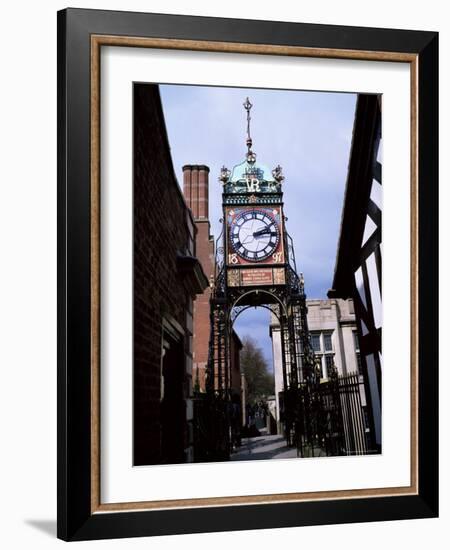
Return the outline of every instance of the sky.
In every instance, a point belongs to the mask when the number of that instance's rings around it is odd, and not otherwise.
[[[217,239],[221,229],[222,205],[221,198],[222,186],[218,180],[220,169],[223,165],[230,169],[243,161],[246,150],[246,114],[243,104],[248,95],[253,106],[251,113],[251,134],[257,161],[272,168],[280,164],[283,169],[284,212],[287,217],[286,228],[294,241],[297,271],[304,274],[307,298],[325,298],[332,283],[350,150],[356,98],[355,94],[342,93],[173,85],[161,85],[160,90],[174,168],[182,188],[182,165],[187,164],[205,164],[210,167],[209,191],[210,195],[209,212],[212,233]],[[272,355],[269,333],[269,311],[256,307],[241,314],[234,325],[241,338],[251,336],[256,339],[271,367]]]

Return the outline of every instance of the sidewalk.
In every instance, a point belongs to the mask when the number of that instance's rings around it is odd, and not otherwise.
[[[261,435],[263,436],[252,438],[243,438],[241,447],[231,455],[231,461],[253,460],[268,459],[297,458],[297,449],[288,447],[284,438],[282,435]]]

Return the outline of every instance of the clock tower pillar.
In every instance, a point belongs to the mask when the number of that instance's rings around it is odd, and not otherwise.
[[[268,309],[280,322],[283,377],[283,391],[279,401],[282,405],[281,415],[284,420],[284,434],[289,445],[298,442],[302,428],[300,419],[304,417],[309,397],[299,398],[301,385],[318,383],[307,323],[306,299],[303,277],[297,275],[293,243],[286,229],[283,192],[284,178],[281,165],[271,169],[257,160],[250,131],[252,105],[248,98],[244,104],[247,117],[246,153],[243,160],[231,169],[223,166],[219,178],[222,189],[222,232],[216,252],[214,282],[211,292],[210,307],[210,332],[206,387],[209,398],[208,429],[202,425],[202,432],[209,434],[206,440],[216,442],[209,450],[211,459],[230,456],[230,427],[228,419],[231,395],[230,344],[234,320],[249,307],[262,307]],[[192,181],[190,189],[193,197],[200,196],[197,180]]]

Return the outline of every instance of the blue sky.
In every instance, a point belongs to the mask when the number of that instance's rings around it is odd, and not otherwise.
[[[173,162],[179,183],[182,184],[182,165],[187,164],[207,164],[210,168],[210,195],[209,214],[212,232],[216,238],[220,234],[221,202],[221,185],[217,180],[223,164],[229,168],[243,161],[246,150],[246,115],[243,104],[247,95],[253,104],[251,126],[253,145],[258,161],[272,168],[279,164],[283,167],[285,178],[283,185],[287,229],[294,241],[297,269],[304,274],[306,291],[309,298],[325,298],[332,281],[350,148],[356,99],[354,94],[169,85],[162,85],[160,89]],[[240,336],[251,335],[256,338],[270,364],[272,359],[269,331],[269,314],[265,309],[258,308],[243,313],[236,322],[235,328]]]

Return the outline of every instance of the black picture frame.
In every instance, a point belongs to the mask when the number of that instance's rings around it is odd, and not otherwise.
[[[58,518],[57,536],[65,540],[80,540],[267,528],[436,517],[438,513],[438,142],[438,33],[430,32],[184,16],[78,9],[66,9],[58,13]],[[130,36],[202,41],[215,41],[245,44],[263,44],[360,52],[398,52],[417,56],[418,194],[418,363],[418,491],[416,495],[219,506],[189,508],[92,513],[91,498],[92,475],[91,462],[91,275],[90,223],[91,135],[91,35]]]

